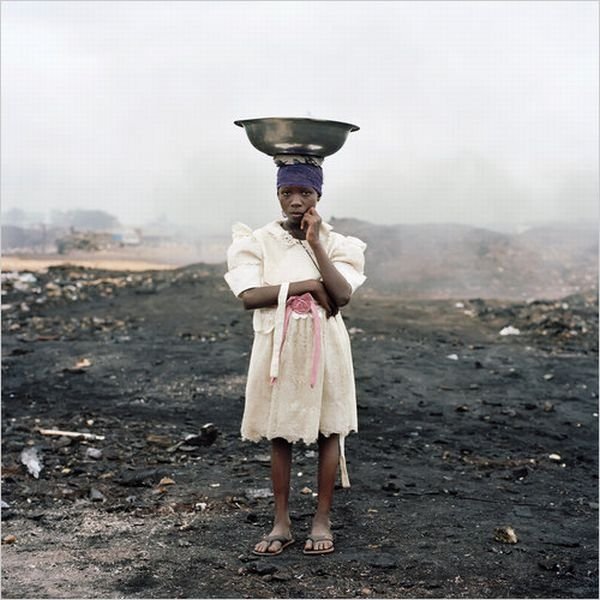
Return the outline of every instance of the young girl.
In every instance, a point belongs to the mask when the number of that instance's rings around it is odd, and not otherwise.
[[[253,309],[254,341],[250,360],[241,433],[243,439],[255,441],[265,438],[271,440],[271,472],[275,509],[273,530],[254,547],[254,553],[263,556],[277,555],[293,542],[288,506],[291,463],[291,444],[301,440],[308,444],[317,441],[319,450],[318,485],[318,505],[304,549],[305,554],[321,554],[335,551],[329,518],[338,463],[341,469],[343,487],[349,487],[344,454],[344,438],[349,432],[358,430],[354,377],[349,337],[338,308],[349,303],[351,295],[366,279],[363,273],[365,243],[356,238],[344,236],[333,231],[331,226],[323,222],[316,209],[322,190],[322,168],[313,164],[294,163],[278,166],[277,193],[284,217],[254,231],[239,222],[233,226],[233,242],[228,251],[228,271],[225,278],[233,293],[242,299],[245,309]]]

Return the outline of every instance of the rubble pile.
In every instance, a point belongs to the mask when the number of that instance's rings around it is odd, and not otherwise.
[[[2,295],[3,331],[18,332],[27,331],[39,341],[47,339],[66,339],[75,334],[90,333],[101,334],[116,330],[125,330],[130,326],[135,326],[136,318],[132,317],[124,320],[88,315],[58,320],[36,315],[37,309],[43,306],[52,306],[115,298],[123,289],[133,289],[136,294],[154,294],[170,286],[196,280],[206,275],[203,271],[195,269],[185,269],[169,272],[156,271],[135,273],[125,272],[105,272],[101,270],[74,266],[54,266],[43,272],[2,272]]]
[[[574,294],[555,301],[533,300],[523,303],[500,304],[479,299],[470,299],[466,313],[477,317],[484,321],[496,323],[505,328],[508,333],[525,334],[544,337],[550,339],[555,343],[566,343],[575,341],[589,349],[598,349],[598,297],[595,291],[584,294]]]

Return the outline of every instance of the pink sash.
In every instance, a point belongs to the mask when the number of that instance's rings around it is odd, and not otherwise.
[[[292,296],[288,298],[285,307],[285,313],[281,343],[279,350],[279,355],[282,350],[292,312],[299,314],[311,314],[313,321],[313,345],[312,356],[311,379],[310,387],[314,387],[317,379],[319,364],[321,356],[321,318],[318,309],[318,305],[310,293],[305,293],[300,296]],[[275,376],[270,379],[272,384],[276,381],[277,377]]]

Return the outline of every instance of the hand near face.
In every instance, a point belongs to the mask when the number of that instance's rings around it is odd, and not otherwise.
[[[306,239],[311,246],[319,243],[319,231],[322,220],[315,207],[311,207],[305,212],[300,225],[302,230],[305,231]]]

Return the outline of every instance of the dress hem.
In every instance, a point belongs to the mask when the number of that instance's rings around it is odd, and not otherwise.
[[[265,434],[258,434],[254,436],[250,436],[242,434],[241,437],[243,442],[247,441],[257,443],[265,439],[270,441],[277,438],[282,438],[293,444],[300,442],[302,442],[307,445],[312,444],[317,442],[317,437],[308,440],[301,436],[292,438],[288,437],[275,435],[270,437]],[[332,435],[338,435],[345,437],[352,433],[357,433],[357,429],[351,428],[345,432],[333,431],[326,432],[322,431],[318,432],[325,437],[329,437]]]

